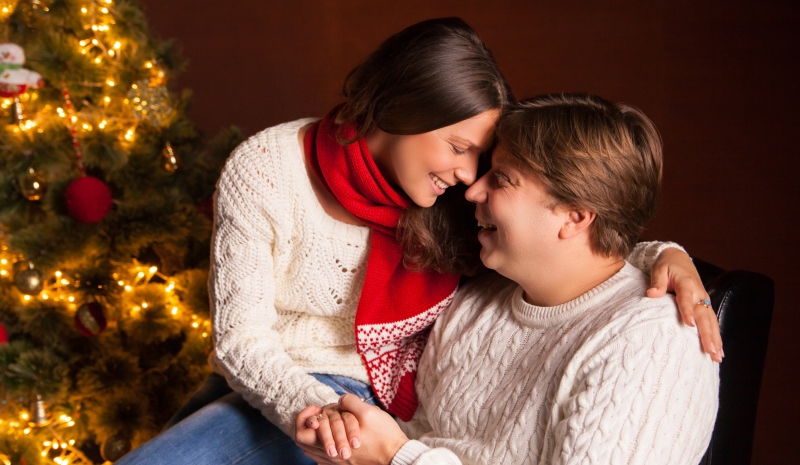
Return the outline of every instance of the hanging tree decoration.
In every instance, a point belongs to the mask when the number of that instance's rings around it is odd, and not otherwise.
[[[98,302],[87,302],[80,306],[76,312],[74,319],[77,327],[80,333],[87,337],[97,336],[105,330],[107,326],[107,321],[105,316],[103,307]]]
[[[29,261],[25,267],[20,269],[15,273],[14,282],[15,287],[22,293],[29,296],[38,295],[41,291],[44,285],[42,273],[34,267],[33,263]]]
[[[21,193],[28,201],[37,201],[41,199],[46,189],[45,179],[41,171],[36,169],[33,167],[29,167],[23,174],[18,177],[18,181]]]
[[[71,101],[69,92],[64,82],[62,93],[67,111],[70,132],[72,136],[73,144],[76,153],[78,166],[82,174],[68,186],[65,192],[65,200],[67,209],[73,218],[84,223],[94,223],[103,219],[111,209],[112,203],[112,198],[110,189],[103,181],[95,177],[86,175],[82,154],[77,136],[75,125],[77,118],[74,114],[74,108]]]
[[[140,80],[133,84],[127,95],[128,102],[131,106],[133,116],[140,121],[155,126],[165,126],[173,112],[167,88],[163,83],[163,79],[154,77]]]
[[[1,322],[0,325],[0,345],[1,345],[8,342],[9,338],[8,337],[8,333],[3,324]]]
[[[10,108],[10,124],[20,124],[23,119],[23,111],[19,96],[27,91],[28,88],[38,88],[43,86],[44,82],[40,74],[22,67],[25,61],[25,53],[21,46],[9,42],[4,43],[0,43],[0,97],[11,98],[13,102]]]
[[[177,155],[169,142],[166,142],[164,147],[162,150],[162,156],[165,158],[164,167],[168,172],[173,173],[177,171],[180,167],[180,161]]]

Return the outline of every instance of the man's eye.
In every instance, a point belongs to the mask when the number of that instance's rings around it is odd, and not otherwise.
[[[494,173],[495,181],[496,181],[498,185],[507,185],[509,182],[509,178],[504,174],[500,172],[496,172]]]

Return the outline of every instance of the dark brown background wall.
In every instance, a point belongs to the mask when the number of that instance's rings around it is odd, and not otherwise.
[[[743,268],[765,273],[776,281],[777,297],[761,397],[753,463],[795,463],[800,417],[797,332],[800,328],[800,314],[790,299],[800,282],[797,248],[800,152],[797,142],[800,71],[800,15],[794,1],[641,2],[634,0],[563,2],[456,0],[310,0],[274,1],[144,0],[154,30],[163,38],[176,38],[191,64],[177,84],[195,92],[191,117],[208,133],[235,123],[248,135],[274,124],[304,116],[321,116],[340,100],[339,90],[345,74],[383,39],[413,22],[432,17],[459,15],[471,24],[490,46],[517,97],[560,91],[586,91],[640,107],[654,120],[665,141],[666,161],[663,204],[646,237],[676,240],[693,254],[728,269]]]

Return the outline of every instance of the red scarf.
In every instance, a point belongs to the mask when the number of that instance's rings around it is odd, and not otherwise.
[[[356,133],[355,124],[347,124],[339,128],[333,121],[335,110],[310,128],[305,137],[305,151],[316,175],[329,192],[352,214],[371,229],[371,242],[364,283],[357,309],[355,324],[356,347],[364,362],[376,395],[389,412],[406,421],[410,420],[418,405],[414,387],[418,360],[425,345],[429,327],[452,299],[458,284],[458,276],[429,272],[411,272],[402,265],[403,251],[396,238],[397,226],[402,212],[410,206],[411,202],[393,189],[380,173],[369,151],[364,136],[344,147],[336,141],[337,129],[344,138],[352,138]]]

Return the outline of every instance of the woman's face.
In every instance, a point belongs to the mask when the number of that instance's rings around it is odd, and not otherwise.
[[[425,133],[412,135],[393,135],[377,129],[367,135],[367,144],[378,167],[387,180],[402,190],[416,204],[422,207],[430,207],[448,188],[460,182],[469,185],[475,181],[480,154],[488,149],[493,139],[495,125],[501,111],[495,109],[486,111],[463,121]]]

